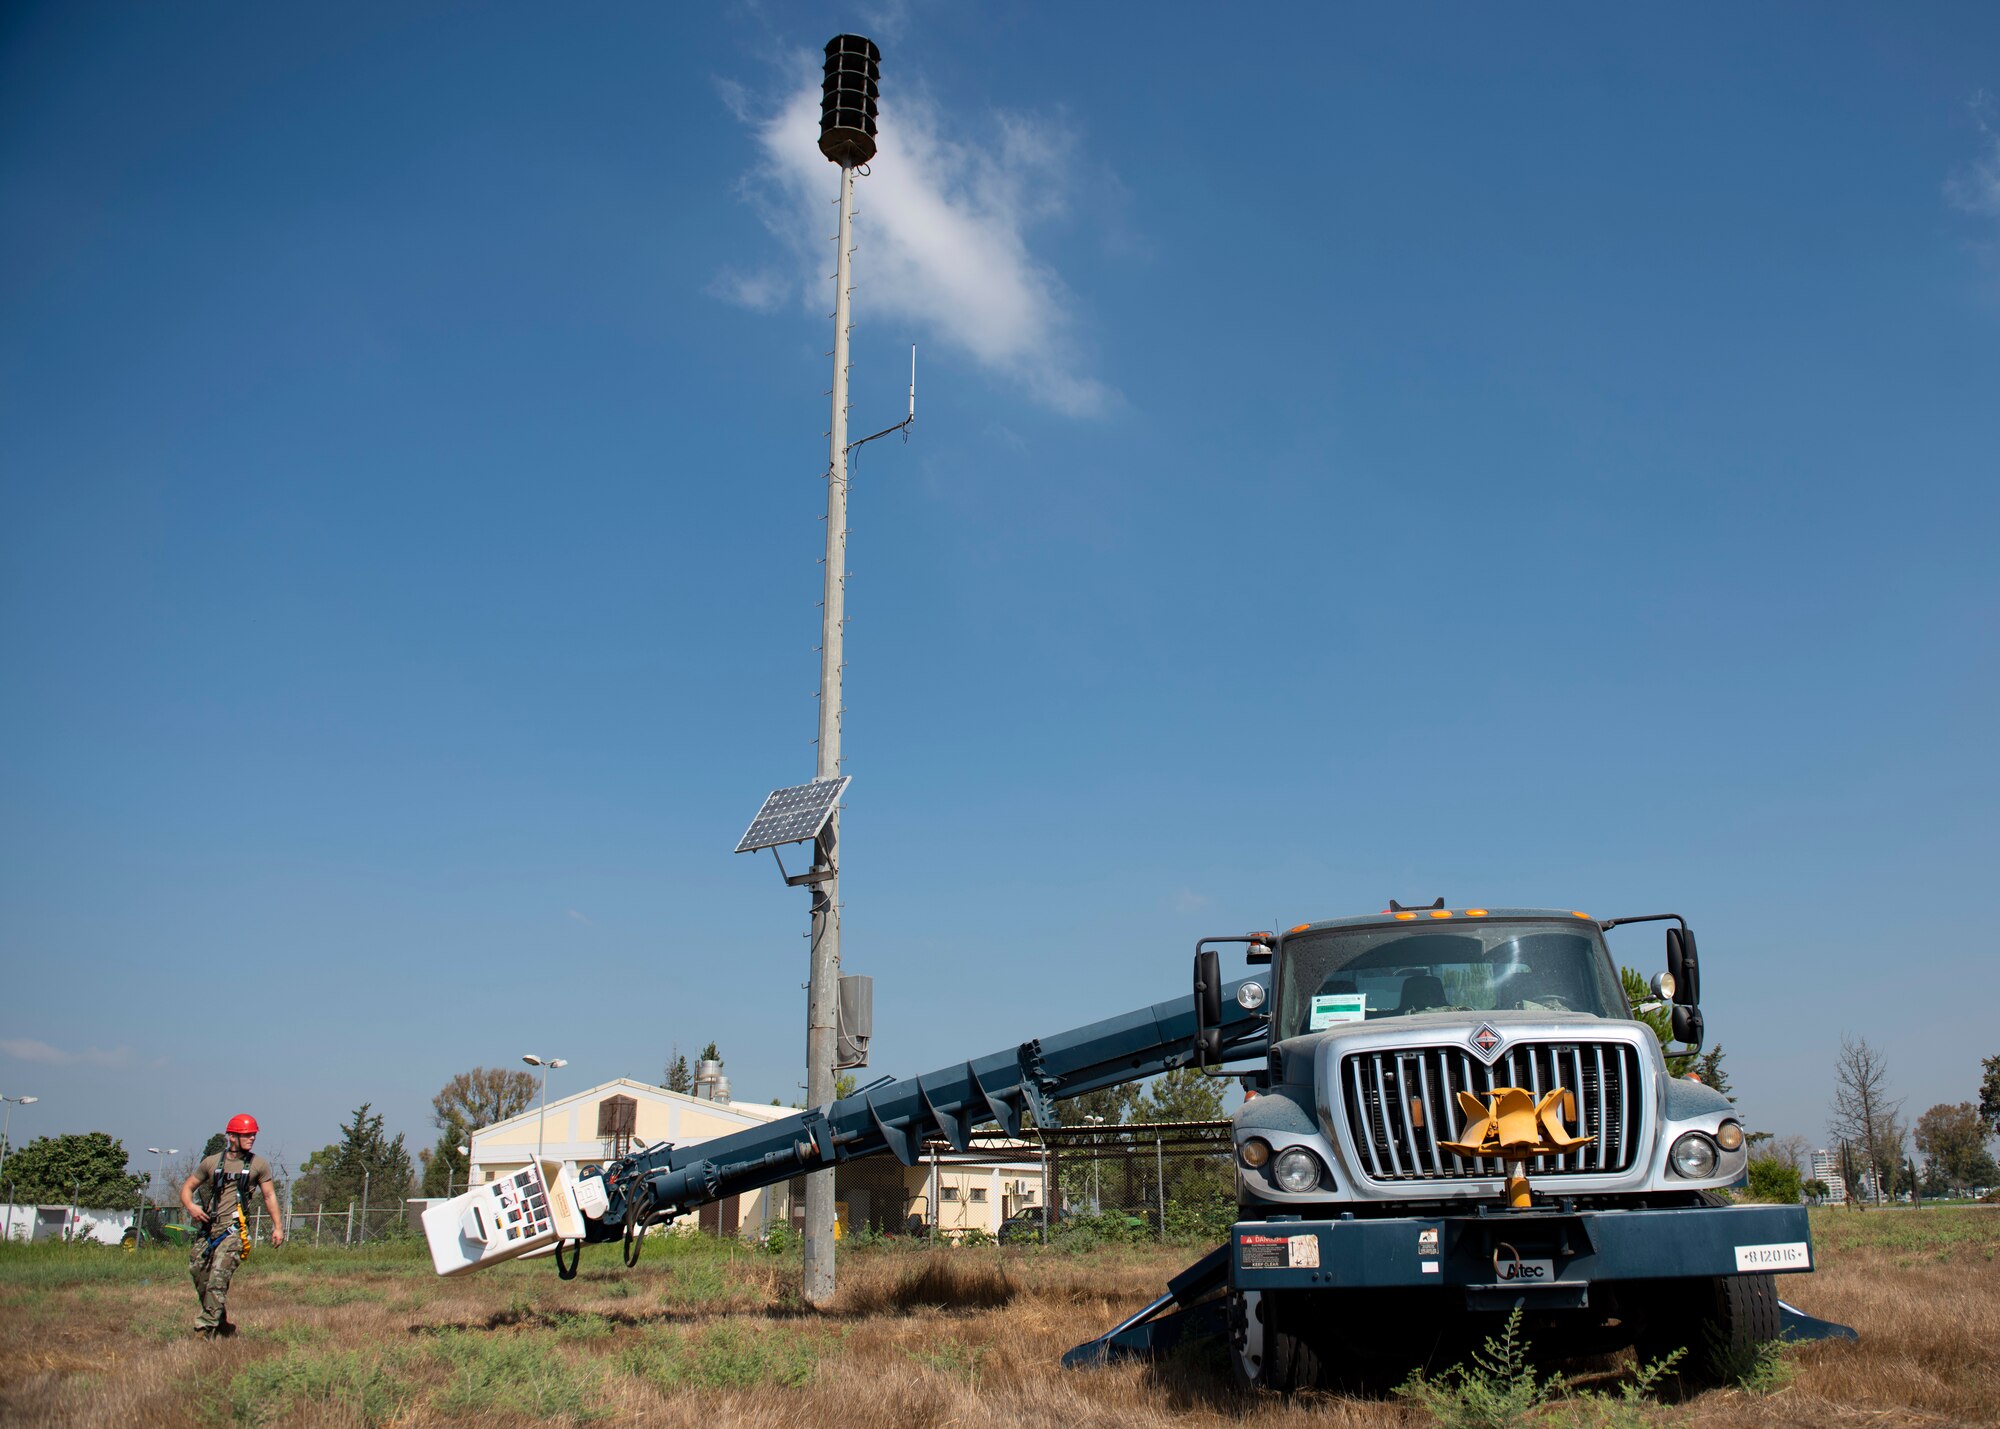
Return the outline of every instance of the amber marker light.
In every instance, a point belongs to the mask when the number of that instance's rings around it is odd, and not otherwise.
[[[1448,919],[1454,916],[1453,912],[1446,910],[1430,910],[1430,916],[1435,919]]]
[[[1404,921],[1413,920],[1416,916],[1414,912],[1408,911],[1403,911],[1393,914],[1397,920]]]
[[[1289,930],[1289,934],[1295,934],[1310,930],[1311,924],[1301,924],[1295,926]]]
[[[1477,917],[1487,916],[1487,910],[1480,908],[1466,910],[1466,916]]]
[[[1589,920],[1591,916],[1586,913],[1579,911],[1572,910],[1572,916],[1582,919]]]

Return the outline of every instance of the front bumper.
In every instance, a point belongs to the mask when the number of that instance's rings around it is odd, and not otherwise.
[[[1523,1299],[1551,1307],[1587,1304],[1590,1283],[1810,1271],[1813,1263],[1804,1207],[1759,1205],[1651,1210],[1527,1211],[1458,1216],[1319,1221],[1279,1220],[1237,1223],[1229,1240],[1230,1284],[1239,1291],[1396,1287],[1460,1289],[1473,1308],[1510,1305]]]

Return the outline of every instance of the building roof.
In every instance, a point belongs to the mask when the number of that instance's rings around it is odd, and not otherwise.
[[[668,1105],[680,1104],[727,1117],[733,1113],[747,1124],[766,1122],[794,1114],[795,1109],[735,1101],[715,1102],[672,1091],[660,1086],[625,1078],[619,1078],[548,1101],[546,1111],[551,1116],[574,1107],[594,1106],[612,1095],[627,1095]],[[534,1106],[512,1117],[474,1129],[471,1135],[483,1138],[518,1125],[532,1127],[544,1111],[538,1100]]]

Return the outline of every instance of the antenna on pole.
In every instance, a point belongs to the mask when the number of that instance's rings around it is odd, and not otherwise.
[[[899,423],[848,444],[846,450],[850,453],[860,446],[877,439],[898,432],[903,432],[907,441],[908,430],[913,423],[915,414],[916,360],[916,348],[914,343],[911,348],[911,374],[908,397],[908,411],[905,419]]]

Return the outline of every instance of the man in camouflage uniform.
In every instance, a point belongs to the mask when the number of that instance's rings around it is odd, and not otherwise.
[[[190,1251],[190,1273],[201,1302],[201,1314],[194,1327],[197,1334],[211,1338],[235,1333],[225,1308],[229,1284],[246,1250],[237,1223],[238,1210],[253,1187],[260,1187],[271,1225],[270,1242],[274,1248],[284,1243],[284,1230],[270,1165],[252,1149],[259,1129],[254,1117],[241,1113],[228,1121],[225,1151],[203,1159],[182,1185],[180,1197],[196,1233]]]

